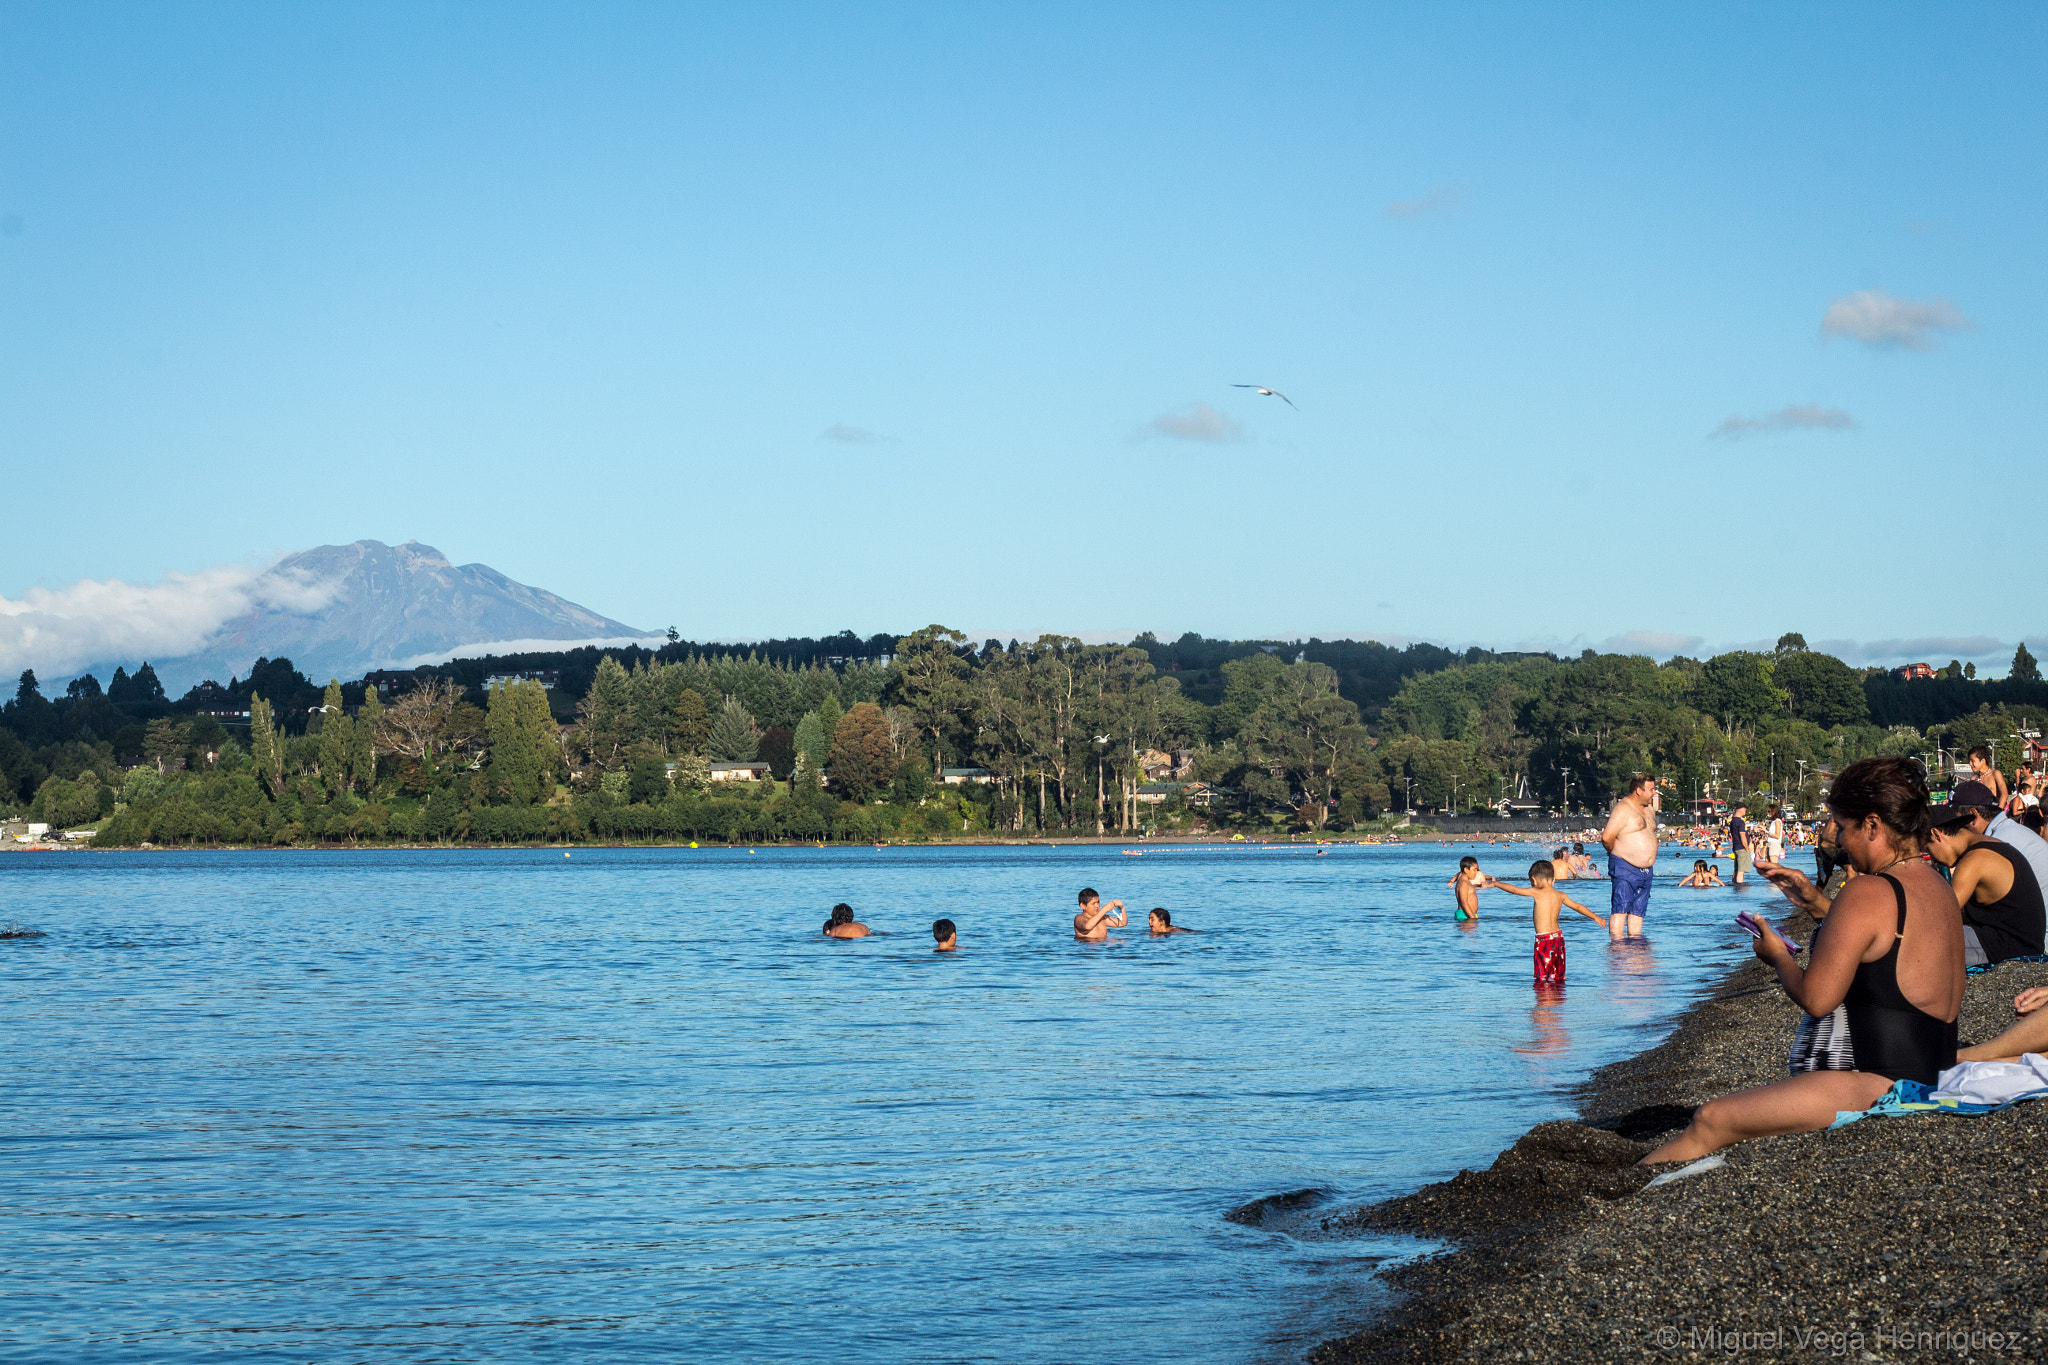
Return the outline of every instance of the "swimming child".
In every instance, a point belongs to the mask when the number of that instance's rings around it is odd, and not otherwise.
[[[1190,928],[1177,927],[1172,924],[1170,912],[1161,906],[1150,910],[1148,917],[1148,929],[1154,936],[1162,936],[1180,933],[1201,932]]]
[[[1530,890],[1496,880],[1490,881],[1493,888],[1534,899],[1533,924],[1536,935],[1533,953],[1536,984],[1563,983],[1566,975],[1566,948],[1559,924],[1559,912],[1562,907],[1568,907],[1605,928],[1606,920],[1554,887],[1555,875],[1553,866],[1548,860],[1540,860],[1530,865]]]
[[[850,939],[870,936],[871,930],[865,924],[855,921],[853,909],[843,902],[832,907],[831,914],[822,931],[826,936],[843,939]]]
[[[1107,940],[1107,929],[1127,927],[1127,917],[1121,901],[1112,901],[1107,908],[1102,906],[1097,892],[1092,888],[1084,888],[1079,893],[1078,899],[1080,908],[1073,921],[1075,938],[1092,942]]]
[[[1571,846],[1572,875],[1579,879],[1602,879],[1603,875],[1591,857],[1586,852],[1583,842],[1575,841]]]
[[[936,943],[935,952],[952,952],[957,950],[957,930],[954,922],[947,918],[942,918],[935,921],[932,926],[932,933]]]
[[[1459,870],[1446,884],[1455,887],[1456,921],[1476,920],[1478,907],[1477,891],[1491,884],[1491,878],[1479,870],[1478,859],[1468,855],[1460,859]]]
[[[1679,887],[1705,888],[1725,885],[1719,878],[1717,868],[1703,859],[1696,859],[1693,865],[1693,872],[1678,883]]]

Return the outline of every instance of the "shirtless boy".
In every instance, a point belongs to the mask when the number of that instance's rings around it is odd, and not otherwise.
[[[1445,884],[1455,888],[1456,920],[1476,920],[1478,906],[1477,891],[1491,884],[1492,879],[1480,871],[1477,859],[1469,854],[1460,860],[1459,871]]]
[[[1566,950],[1559,923],[1560,908],[1568,907],[1597,924],[1603,923],[1601,917],[1554,887],[1554,866],[1546,859],[1531,864],[1529,875],[1531,889],[1525,890],[1515,885],[1495,880],[1489,882],[1493,888],[1533,899],[1533,925],[1536,936],[1533,953],[1536,984],[1564,983],[1566,974]]]
[[[869,936],[871,932],[868,926],[854,920],[854,913],[849,905],[841,903],[834,906],[822,932],[827,936],[842,939],[851,939]]]
[[[947,918],[942,918],[933,922],[932,931],[936,946],[934,952],[953,952],[957,950],[957,929],[953,921]]]
[[[1093,888],[1084,888],[1078,895],[1080,910],[1073,919],[1075,937],[1081,941],[1097,942],[1107,940],[1108,929],[1127,927],[1127,918],[1121,901],[1112,901],[1104,908],[1097,893]]]
[[[1655,779],[1644,773],[1632,777],[1625,795],[1615,802],[1608,821],[1599,838],[1610,855],[1608,874],[1612,881],[1611,911],[1608,923],[1613,938],[1640,934],[1653,882],[1658,845],[1655,817],[1658,801]]]
[[[2003,806],[2011,794],[2002,770],[1993,765],[1991,749],[1987,746],[1979,745],[1971,748],[1967,759],[1973,778],[1991,789],[1994,797],[1993,805]]]
[[[1184,927],[1177,927],[1172,924],[1170,912],[1162,907],[1151,909],[1148,915],[1148,929],[1154,936],[1163,936],[1178,933],[1192,933],[1200,931]]]

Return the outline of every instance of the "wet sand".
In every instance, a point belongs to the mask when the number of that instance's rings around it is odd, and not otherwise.
[[[1580,1090],[1581,1121],[1538,1124],[1484,1171],[1467,1171],[1412,1195],[1324,1219],[1324,1235],[1389,1229],[1452,1242],[1448,1251],[1383,1273],[1397,1305],[1369,1330],[1315,1348],[1311,1363],[1654,1359],[1696,1361],[1763,1357],[1903,1361],[1939,1358],[2041,1359],[2048,1351],[2047,1101],[1985,1115],[1866,1119],[1840,1130],[1766,1138],[1728,1149],[1724,1168],[1650,1191],[1637,1159],[1687,1122],[1693,1106],[1730,1090],[1779,1078],[1798,1013],[1759,961],[1739,965],[1656,1048],[1598,1071]],[[2008,964],[1968,981],[1959,1034],[1965,1045],[1986,1040],[2011,1022],[2010,998],[2027,986],[2048,985],[2048,964]],[[1813,925],[1801,915],[1787,929],[1804,942]]]

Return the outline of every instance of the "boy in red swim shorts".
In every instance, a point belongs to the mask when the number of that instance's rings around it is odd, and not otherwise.
[[[1490,881],[1493,888],[1533,899],[1533,925],[1536,935],[1533,955],[1536,984],[1563,983],[1566,972],[1566,948],[1559,924],[1560,908],[1568,907],[1603,927],[1607,921],[1555,888],[1554,865],[1546,859],[1531,864],[1529,875],[1531,888],[1527,890],[1496,879]]]

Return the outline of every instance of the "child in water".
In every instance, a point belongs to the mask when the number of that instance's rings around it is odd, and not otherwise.
[[[868,926],[855,920],[852,908],[843,902],[833,907],[831,914],[822,931],[826,936],[842,939],[849,939],[869,936],[871,931]]]
[[[1533,924],[1536,936],[1533,953],[1536,984],[1563,984],[1566,973],[1566,950],[1559,924],[1560,908],[1569,907],[1604,928],[1607,921],[1555,888],[1555,870],[1549,860],[1539,860],[1531,865],[1529,876],[1531,889],[1527,890],[1501,881],[1488,879],[1493,888],[1534,899]]]
[[[1493,883],[1491,878],[1480,871],[1477,858],[1469,855],[1460,858],[1459,871],[1445,884],[1455,888],[1456,910],[1455,918],[1459,921],[1476,920],[1478,906],[1477,891]]]
[[[1696,858],[1692,873],[1680,881],[1679,886],[1697,888],[1725,886],[1718,876],[1717,866]]]
[[[1165,907],[1156,907],[1148,913],[1148,929],[1154,936],[1164,936],[1179,933],[1196,933],[1201,931],[1173,925],[1170,912]]]
[[[957,930],[954,922],[947,918],[942,918],[935,921],[932,926],[932,932],[936,945],[934,951],[941,952],[953,952],[957,950]]]

